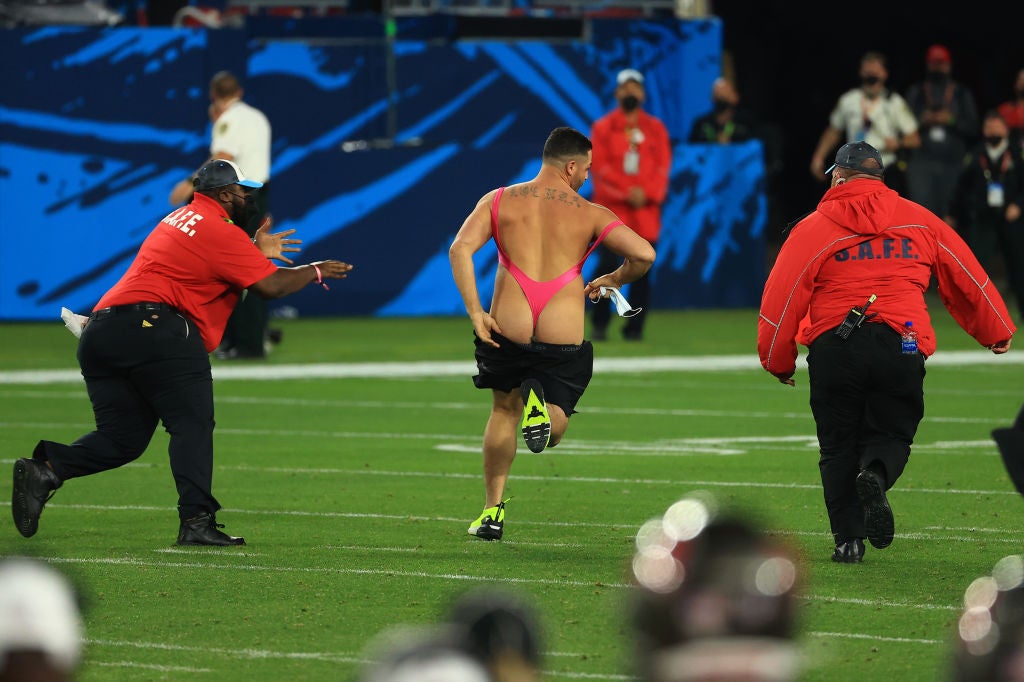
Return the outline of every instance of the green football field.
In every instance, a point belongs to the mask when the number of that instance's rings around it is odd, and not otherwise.
[[[645,342],[625,343],[613,328],[610,341],[598,345],[596,374],[561,446],[533,456],[522,445],[509,482],[505,540],[488,544],[465,534],[484,503],[479,446],[491,396],[472,387],[471,327],[465,319],[329,319],[277,321],[285,340],[265,362],[215,362],[216,460],[214,491],[225,508],[217,515],[227,532],[247,537],[242,548],[177,548],[176,498],[161,429],[142,458],[121,469],[67,482],[46,507],[37,536],[24,540],[9,520],[0,535],[0,553],[42,556],[71,575],[84,594],[86,648],[79,680],[351,680],[357,678],[375,635],[396,625],[436,623],[457,594],[483,584],[516,591],[537,608],[543,628],[544,680],[633,680],[627,607],[634,536],[639,526],[688,493],[702,489],[796,547],[801,560],[800,638],[805,680],[939,680],[945,676],[964,589],[1006,555],[1021,552],[1023,504],[1004,471],[989,431],[1012,422],[1024,398],[1024,349],[997,358],[977,345],[933,302],[940,351],[927,363],[926,412],[906,472],[888,496],[896,516],[897,538],[887,551],[869,549],[861,565],[835,565],[822,498],[803,358],[793,388],[783,386],[759,367],[755,348],[756,310],[656,312],[650,317]],[[0,422],[5,498],[9,500],[10,464],[42,439],[69,442],[91,429],[92,415],[74,358],[75,340],[55,322],[0,325]]]

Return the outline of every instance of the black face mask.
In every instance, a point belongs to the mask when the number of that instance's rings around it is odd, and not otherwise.
[[[727,111],[731,111],[734,107],[731,103],[721,100],[713,100],[713,109],[715,113],[723,113]]]
[[[631,95],[627,95],[620,100],[620,104],[623,110],[627,112],[631,112],[637,109],[640,103],[638,97]]]
[[[986,136],[985,139],[986,144],[990,147],[998,147],[1004,142],[1006,138],[1001,136]]]
[[[866,76],[861,79],[862,84],[868,86],[873,86],[881,82],[881,78],[877,76],[872,75],[870,76]]]
[[[229,212],[229,216],[233,222],[248,233],[255,231],[249,229],[249,224],[255,217],[258,212],[255,193],[246,193],[242,195],[231,193],[232,197],[231,208]],[[234,199],[242,199],[238,202]]]
[[[928,72],[927,76],[928,80],[934,83],[942,83],[946,81],[949,75],[943,71],[933,70]]]

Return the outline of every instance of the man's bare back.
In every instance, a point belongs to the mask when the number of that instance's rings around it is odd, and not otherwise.
[[[605,235],[604,246],[625,257],[625,264],[614,272],[598,278],[585,287],[581,276],[577,276],[556,291],[540,312],[535,327],[531,306],[523,289],[505,266],[499,266],[489,313],[478,312],[490,319],[480,324],[472,308],[476,295],[475,272],[470,273],[463,257],[463,267],[458,267],[456,251],[459,247],[475,253],[491,236],[491,212],[500,190],[493,190],[479,200],[453,244],[453,270],[478,336],[490,343],[490,324],[497,328],[493,330],[518,344],[536,341],[554,344],[578,344],[583,342],[586,296],[600,286],[619,287],[643,274],[655,259],[651,245],[621,223]],[[545,164],[533,180],[505,188],[501,193],[497,213],[497,239],[511,262],[528,277],[541,285],[562,275],[576,266],[607,227],[619,220],[609,209],[581,198],[577,191],[589,172],[589,157],[572,178]]]
[[[569,188],[560,188],[532,181],[508,187],[503,193],[498,210],[498,238],[512,262],[534,281],[541,282],[552,280],[575,267],[607,225],[617,220],[609,210],[587,201]],[[578,275],[554,294],[541,313],[534,330],[531,309],[523,290],[506,268],[498,269],[490,312],[508,339],[521,343],[533,340],[556,344],[580,344],[583,339],[585,311],[582,277]]]

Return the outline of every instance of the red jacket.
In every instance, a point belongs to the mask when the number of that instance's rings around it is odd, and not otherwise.
[[[852,307],[864,304],[872,293],[878,296],[867,312],[877,314],[873,321],[885,323],[899,331],[909,319],[918,333],[918,349],[927,356],[935,352],[936,342],[924,298],[932,276],[936,277],[941,300],[959,325],[984,347],[1009,339],[1016,331],[1003,300],[989,277],[959,235],[932,212],[900,196],[878,179],[854,179],[827,191],[814,212],[795,226],[782,247],[766,283],[761,304],[758,331],[758,351],[763,368],[780,377],[794,373],[798,343],[809,345],[815,338],[839,325]]]
[[[660,120],[640,109],[636,111],[638,128],[642,139],[637,145],[639,160],[638,173],[631,175],[624,172],[624,158],[631,144],[625,113],[620,109],[616,109],[595,121],[590,132],[593,149],[591,176],[593,191],[593,202],[605,206],[638,234],[653,243],[657,241],[661,227],[661,206],[667,194],[672,154],[667,130]],[[642,187],[648,203],[640,208],[633,208],[626,200],[632,186]]]

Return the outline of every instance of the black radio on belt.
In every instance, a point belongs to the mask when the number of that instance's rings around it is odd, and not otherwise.
[[[875,314],[868,315],[866,312],[868,308],[876,299],[876,295],[872,294],[864,305],[852,308],[846,316],[841,325],[836,328],[834,334],[843,339],[847,339],[854,330],[858,328],[867,320],[875,316]]]

